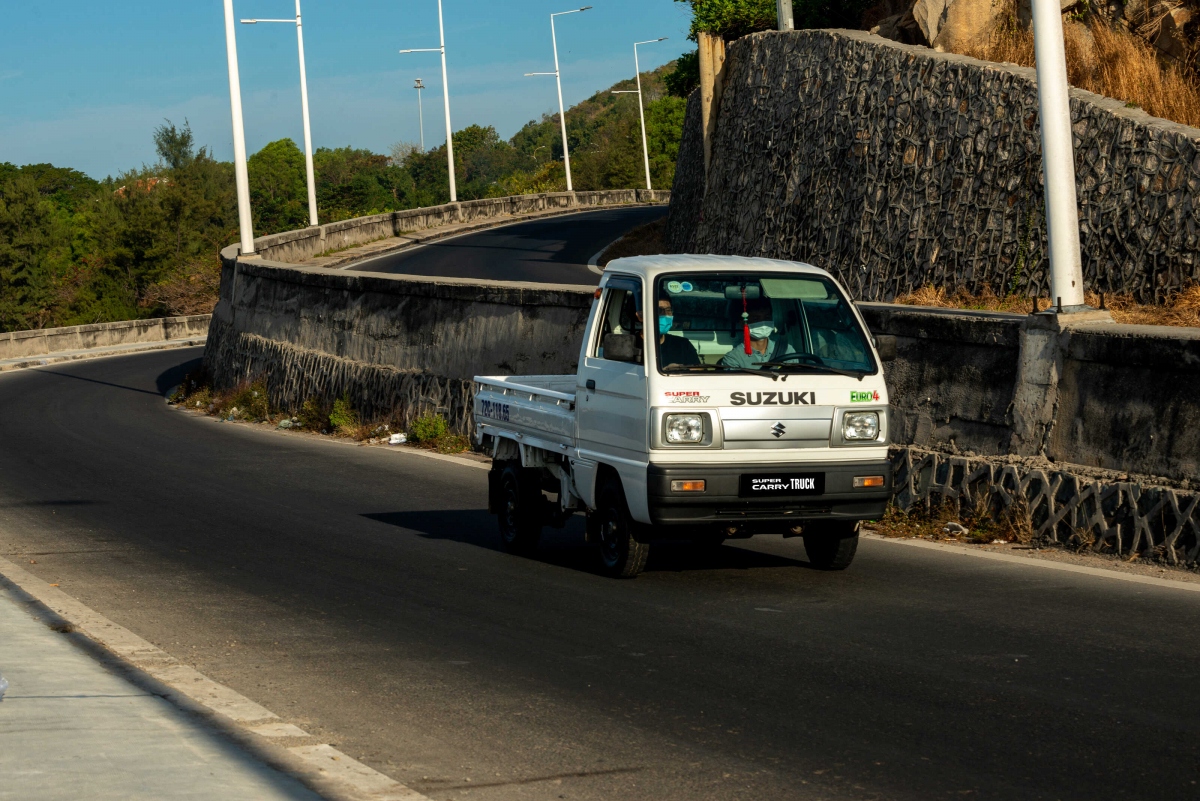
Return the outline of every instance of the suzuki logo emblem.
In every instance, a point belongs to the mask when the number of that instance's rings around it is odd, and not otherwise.
[[[786,428],[784,424],[778,421],[771,429],[774,437],[778,439],[783,436],[786,432]]]

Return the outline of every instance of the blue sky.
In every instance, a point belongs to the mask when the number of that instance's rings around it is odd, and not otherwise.
[[[0,0],[0,160],[20,164],[46,162],[80,169],[98,179],[156,159],[150,134],[165,117],[179,123],[188,118],[200,144],[208,145],[218,158],[232,159],[230,114],[221,0],[66,0],[27,2]],[[415,77],[424,78],[426,142],[429,146],[445,141],[438,54],[399,55],[399,49],[437,46],[437,0],[302,0],[315,146],[354,146],[385,152],[393,142],[418,139]],[[572,8],[571,0],[443,0],[454,128],[490,123],[506,138],[530,120],[557,109],[553,77],[522,77],[525,72],[553,70],[548,13]],[[564,98],[568,106],[633,73],[632,42],[667,36],[669,41],[640,47],[643,71],[666,62],[693,47],[686,39],[689,6],[669,0],[592,0],[593,10],[557,18]],[[287,25],[237,26],[248,147],[251,152],[280,137],[302,141],[295,31]],[[294,15],[294,0],[234,0],[237,17],[283,18]]]

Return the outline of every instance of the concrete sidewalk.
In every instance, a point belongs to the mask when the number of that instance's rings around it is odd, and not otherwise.
[[[59,633],[36,616],[34,607],[0,583],[0,671],[11,685],[0,704],[0,799],[50,801],[58,799],[302,799],[314,801],[320,798],[297,780],[268,767],[204,721],[136,685],[84,648],[79,635]]]

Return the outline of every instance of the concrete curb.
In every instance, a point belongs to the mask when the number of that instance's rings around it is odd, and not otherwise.
[[[138,686],[165,699],[232,740],[271,767],[292,776],[331,801],[430,801],[428,798],[309,735],[248,698],[181,663],[173,657],[8,560],[0,556],[0,579],[47,625],[73,633],[80,645]],[[312,742],[298,745],[281,746],[280,739],[293,743],[307,738]]]
[[[125,355],[160,350],[167,350],[200,346],[206,344],[207,336],[187,339],[125,345],[110,346],[74,351],[68,351],[40,356],[4,360],[0,360],[0,373],[46,366],[59,363]]]

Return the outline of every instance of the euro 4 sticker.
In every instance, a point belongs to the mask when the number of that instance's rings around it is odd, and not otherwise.
[[[880,398],[878,391],[851,391],[850,396],[851,403],[866,403],[879,402]]]
[[[707,404],[710,396],[704,396],[696,391],[673,391],[664,393],[667,403],[674,404]]]

